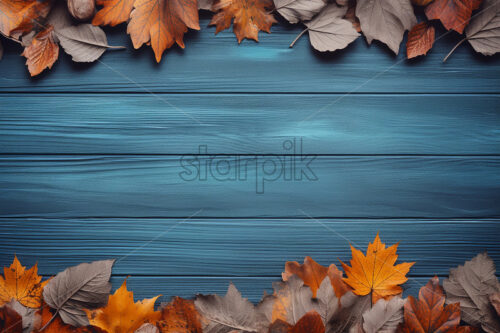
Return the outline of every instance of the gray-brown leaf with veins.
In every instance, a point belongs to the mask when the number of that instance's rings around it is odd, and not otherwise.
[[[351,22],[343,18],[347,11],[347,7],[341,7],[335,4],[329,4],[312,20],[305,23],[308,29],[311,45],[317,50],[322,52],[327,51],[333,51],[344,48],[356,39],[358,38],[359,34],[354,28]]]
[[[109,281],[114,260],[104,260],[90,263],[83,263],[79,265],[68,268],[51,279],[48,284],[44,287],[43,294],[44,301],[53,309],[55,309],[65,323],[74,326],[85,326],[89,324],[86,313],[82,309],[95,309],[106,305],[111,288],[111,284]]]
[[[500,332],[500,321],[494,309],[490,304],[489,295],[500,291],[500,284],[495,274],[495,266],[493,262],[485,252],[466,262],[462,265],[450,270],[450,277],[444,281],[443,286],[446,293],[446,304],[460,302],[462,320],[473,326],[482,327],[484,331],[492,333],[495,332]]]
[[[467,39],[474,49],[476,51],[486,55],[492,55],[500,51],[500,1],[496,0],[485,0],[478,14],[473,17],[465,31]]]
[[[398,325],[403,322],[404,315],[403,308],[405,301],[399,297],[394,297],[388,301],[381,299],[370,309],[363,314],[363,328],[365,333],[392,333],[396,332]]]
[[[325,7],[327,1],[321,0],[273,0],[277,11],[289,22],[293,24],[303,21],[307,21],[310,20]]]
[[[356,7],[356,15],[360,21],[361,28],[369,45],[374,40],[379,40],[388,46],[395,54],[399,53],[400,45],[406,30],[410,30],[417,22],[410,0],[358,0]]]

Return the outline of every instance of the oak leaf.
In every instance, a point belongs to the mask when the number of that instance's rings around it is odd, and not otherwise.
[[[175,297],[170,303],[163,306],[161,310],[161,317],[157,324],[161,333],[202,333],[202,326],[199,314],[196,309],[193,301],[183,299],[179,297]]]
[[[435,38],[435,31],[434,27],[430,25],[426,22],[421,22],[413,27],[408,34],[408,38],[406,46],[407,48],[407,58],[409,59],[414,58],[421,55],[426,55],[428,51],[432,48]]]
[[[428,19],[432,20],[436,19],[440,20],[444,27],[448,30],[454,30],[462,34],[471,17],[472,11],[478,8],[481,4],[481,0],[433,0],[425,9],[425,13]]]
[[[44,305],[40,310],[35,313],[33,325],[34,325],[34,329],[32,333],[96,333],[108,333],[97,327],[89,326],[75,327],[64,323],[59,317],[55,317],[48,306]]]
[[[0,332],[5,333],[23,333],[22,318],[14,309],[7,305],[3,305],[5,306],[0,307]]]
[[[184,48],[183,36],[189,28],[199,30],[199,22],[197,0],[135,0],[134,4],[134,8],[130,15],[130,20],[128,24],[127,31],[130,35],[135,49],[139,49],[144,43],[149,43],[154,51],[157,62],[161,62],[162,53],[176,43],[182,48]]]
[[[136,302],[134,302],[133,292],[127,290],[126,283],[126,279],[120,288],[116,290],[114,294],[109,296],[107,304],[105,307],[94,310],[85,310],[90,324],[109,332],[133,332],[140,328],[145,323],[155,323],[160,317],[160,312],[154,310],[154,305],[159,295],[155,297]]]
[[[22,34],[31,31],[36,26],[38,26],[37,21],[45,17],[49,13],[51,5],[51,1],[47,0],[2,0],[0,3],[0,33],[5,35],[18,37]]]
[[[414,333],[453,332],[465,332],[470,331],[470,328],[463,327],[459,327],[460,319],[460,303],[456,303],[450,304],[444,307],[445,299],[443,289],[439,284],[439,280],[437,276],[429,281],[426,286],[421,288],[419,294],[419,300],[415,299],[413,296],[409,296],[407,301],[404,306],[404,323],[398,326],[398,333]]]
[[[233,20],[233,30],[240,44],[244,38],[258,40],[258,31],[264,31],[270,33],[270,29],[273,23],[277,22],[274,17],[269,11],[273,6],[272,0],[218,0],[213,4],[213,9],[216,13],[211,20],[210,25],[216,25],[216,34],[230,27]]]
[[[276,321],[271,325],[269,329],[269,333],[325,333],[325,327],[321,317],[316,311],[310,311],[303,316],[299,320],[295,325],[291,325],[281,320]]]
[[[10,267],[4,267],[4,277],[0,276],[0,306],[4,305],[12,300],[16,300],[23,305],[32,308],[37,308],[41,306],[42,302],[42,292],[44,287],[48,282],[48,280],[41,283],[42,277],[37,274],[37,264],[27,270],[25,266],[22,266],[16,255]]]
[[[353,288],[354,293],[361,296],[371,294],[372,298],[373,305],[381,298],[389,298],[402,292],[402,288],[399,285],[407,281],[406,275],[414,262],[394,265],[398,257],[397,253],[398,243],[387,248],[381,241],[378,234],[373,243],[369,243],[366,256],[351,245],[352,257],[350,267],[342,262],[341,263],[347,276],[344,280],[349,286]]]

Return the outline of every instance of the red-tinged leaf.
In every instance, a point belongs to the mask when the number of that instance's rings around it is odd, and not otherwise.
[[[472,11],[479,8],[482,0],[435,0],[426,7],[425,11],[427,18],[431,20],[436,19],[440,20],[445,28],[448,30],[454,30],[462,34],[471,17]]]
[[[407,48],[407,58],[409,59],[414,58],[421,55],[426,55],[428,51],[432,48],[435,38],[435,28],[426,22],[421,22],[412,28],[408,35]]]

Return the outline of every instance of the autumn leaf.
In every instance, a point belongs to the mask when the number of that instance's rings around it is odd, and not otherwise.
[[[295,325],[291,325],[281,320],[277,320],[271,325],[269,329],[269,333],[325,333],[325,328],[321,316],[315,311],[310,311],[303,316]]]
[[[22,318],[16,311],[9,306],[5,305],[5,306],[0,307],[0,333],[23,333]]]
[[[0,3],[0,33],[1,33],[7,36],[19,35],[31,31],[36,24],[36,21],[44,17],[49,13],[51,5],[51,1],[47,0],[2,0]]]
[[[327,3],[325,0],[273,0],[277,11],[290,23],[294,24],[303,21],[307,21],[311,19],[325,7]]]
[[[421,55],[426,55],[428,51],[432,48],[435,38],[435,31],[434,27],[430,25],[426,22],[421,22],[413,27],[410,31],[408,35],[408,40],[406,45],[407,49],[407,58],[409,59],[414,58]]]
[[[42,302],[42,292],[44,287],[48,282],[48,280],[41,283],[42,277],[37,274],[37,264],[27,270],[25,266],[22,266],[16,255],[10,267],[4,267],[4,277],[0,276],[0,306],[2,306],[14,299],[23,305],[32,308],[37,308],[41,306]]]
[[[404,323],[398,326],[398,333],[422,333],[445,332],[464,332],[470,329],[458,326],[460,322],[460,303],[449,304],[444,308],[445,298],[443,289],[439,284],[439,280],[437,276],[429,281],[426,286],[421,288],[419,294],[419,300],[415,299],[413,296],[409,296],[407,301],[404,306]]]
[[[372,304],[376,303],[378,299],[383,298],[387,299],[402,292],[402,288],[399,285],[407,281],[406,275],[411,267],[415,263],[405,263],[394,265],[398,257],[397,253],[398,244],[393,245],[388,248],[381,241],[378,234],[373,243],[369,243],[366,256],[362,252],[351,246],[352,256],[351,262],[351,267],[341,262],[344,270],[347,276],[344,280],[349,286],[353,288],[354,293],[362,296],[371,294],[372,298]]]
[[[161,310],[161,317],[157,323],[158,326],[161,333],[202,333],[202,325],[200,320],[200,316],[195,307],[193,301],[183,299],[179,297],[175,297],[170,303],[165,305]]]
[[[54,317],[54,315],[48,306],[44,305],[40,310],[36,312],[34,320],[34,328],[33,333],[41,333],[39,332],[48,333],[106,333],[106,332],[97,327],[92,326],[88,326],[76,327],[70,325],[64,324],[60,317]]]
[[[49,24],[45,29],[36,34],[32,40],[30,45],[26,47],[22,55],[27,58],[26,64],[31,76],[35,76],[39,74],[47,68],[51,68],[52,66],[58,58],[59,54],[59,46],[55,41],[53,33],[53,27]]]
[[[121,23],[128,21],[131,12],[134,4],[134,0],[96,0],[96,4],[103,7],[95,14],[91,24],[98,25],[106,25],[115,26]]]
[[[500,292],[498,292],[489,295],[489,299],[496,312],[498,317],[500,317]]]
[[[425,9],[425,14],[429,20],[437,19],[441,21],[444,27],[448,30],[454,30],[461,33],[463,32],[471,17],[472,11],[478,8],[481,3],[481,0],[433,0]]]
[[[127,290],[126,283],[126,279],[120,288],[116,290],[114,294],[109,296],[107,306],[96,310],[85,310],[90,324],[112,333],[133,332],[142,326],[145,322],[154,323],[160,318],[161,313],[158,311],[154,311],[154,305],[159,295],[155,297],[136,302],[134,302],[133,292]]]
[[[356,10],[356,0],[349,0],[347,3],[347,10],[343,18],[351,22],[355,30],[359,33],[361,33],[361,29],[360,22],[355,12]]]
[[[371,308],[363,314],[363,328],[365,333],[390,332],[395,332],[398,326],[403,320],[403,308],[405,301],[399,297],[394,297],[388,301],[381,299]]]
[[[317,291],[321,283],[327,275],[328,270],[329,269],[319,264],[310,257],[306,256],[302,265],[295,261],[290,262],[286,262],[285,267],[285,272],[282,273],[282,278],[285,282],[293,275],[297,275],[303,281],[305,285],[310,287],[312,292],[312,297],[316,298]]]
[[[144,43],[149,43],[154,51],[157,62],[160,62],[163,52],[175,43],[184,48],[183,36],[187,32],[188,28],[199,30],[199,24],[197,0],[135,0],[134,4],[134,8],[130,15],[130,21],[126,30],[130,35],[135,49],[140,48]]]
[[[344,281],[343,279],[343,275],[342,271],[339,270],[336,265],[332,264],[331,264],[328,269],[327,274],[330,279],[333,288],[335,292],[337,298],[340,299],[343,295],[352,290]]]
[[[268,12],[273,6],[272,0],[218,0],[213,4],[213,9],[216,13],[209,24],[216,26],[216,34],[230,27],[233,20],[233,30],[240,44],[244,38],[258,40],[258,31],[264,31],[270,33],[270,28],[276,21],[274,16]]]

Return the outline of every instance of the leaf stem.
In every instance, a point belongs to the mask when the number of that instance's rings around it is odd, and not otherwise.
[[[310,29],[308,28],[305,29],[299,34],[298,35],[292,42],[289,47],[292,49],[295,44],[302,36],[303,35]]]
[[[443,63],[447,61],[447,60],[451,55],[462,43],[468,39],[467,37],[465,38],[464,38],[456,44],[446,56],[443,60]]]

